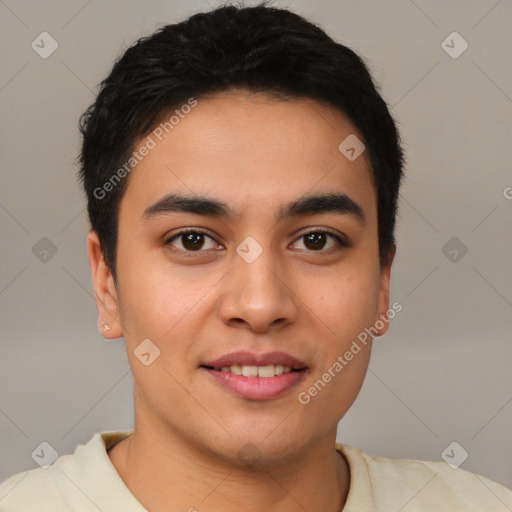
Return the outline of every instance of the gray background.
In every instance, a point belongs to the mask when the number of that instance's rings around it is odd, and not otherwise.
[[[391,299],[404,305],[384,337],[376,339],[367,378],[357,401],[339,425],[338,439],[375,455],[436,460],[452,441],[456,441],[470,454],[461,467],[486,476],[512,488],[512,376],[509,365],[512,360],[512,199],[511,145],[512,137],[512,4],[510,0],[323,1],[288,0],[274,5],[287,6],[321,25],[331,36],[364,55],[400,127],[407,154],[407,178],[401,192],[397,232],[398,250],[392,275]],[[105,341],[98,332],[85,243],[88,226],[84,199],[75,177],[75,158],[79,148],[78,117],[93,99],[97,84],[106,76],[115,58],[137,39],[166,23],[175,22],[209,6],[206,1],[144,1],[61,0],[45,1],[0,0],[0,34],[2,65],[0,69],[1,163],[0,206],[1,249],[0,286],[0,481],[21,470],[37,467],[30,454],[44,440],[62,454],[72,452],[78,443],[86,443],[96,431],[132,428],[132,381],[122,341]],[[30,45],[42,31],[48,31],[60,46],[45,60]],[[440,45],[455,30],[470,44],[467,50],[455,60]],[[45,236],[58,250],[44,262],[31,250]],[[455,246],[443,247],[454,236]]]

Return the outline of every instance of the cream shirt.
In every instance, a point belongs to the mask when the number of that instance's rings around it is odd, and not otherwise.
[[[503,486],[484,477],[460,468],[454,469],[444,462],[397,459],[368,455],[356,448],[346,444],[336,443],[336,449],[342,452],[349,463],[351,475],[350,489],[343,512],[473,512],[512,512],[512,491]],[[50,467],[33,469],[16,474],[0,484],[0,512],[147,512],[126,487],[110,461],[106,450],[131,433],[130,431],[96,433],[87,444],[77,446],[74,453],[60,456]],[[200,510],[200,503],[195,507]]]

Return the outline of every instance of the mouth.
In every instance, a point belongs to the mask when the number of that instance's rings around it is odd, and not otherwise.
[[[214,381],[229,391],[240,397],[255,400],[269,400],[281,396],[294,387],[305,377],[308,367],[296,358],[284,353],[276,352],[260,355],[244,352],[238,352],[221,357],[216,360],[200,365],[200,369],[212,377]]]
[[[234,365],[218,367],[206,366],[202,366],[200,367],[219,372],[230,373],[235,375],[247,377],[270,378],[292,372],[298,372],[305,371],[307,368],[295,368],[278,364],[271,364],[269,365],[260,366],[252,365]]]
[[[258,376],[256,375],[246,375],[243,373],[236,373],[240,367],[241,369],[255,367],[268,369],[261,372],[263,377],[269,372],[271,367],[280,374],[289,372],[291,370],[300,370],[306,368],[306,364],[298,359],[286,353],[277,351],[260,354],[247,351],[238,351],[220,357],[214,360],[204,362],[201,366],[222,370],[234,368],[236,374],[247,376]],[[245,371],[253,371],[245,369]]]

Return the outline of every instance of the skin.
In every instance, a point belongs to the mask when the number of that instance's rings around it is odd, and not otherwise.
[[[135,497],[151,512],[197,509],[201,511],[341,511],[350,485],[350,470],[344,457],[334,450],[337,425],[357,397],[368,368],[372,340],[305,406],[296,399],[299,392],[308,389],[351,345],[357,335],[384,317],[389,307],[389,285],[394,246],[387,266],[379,265],[376,194],[367,153],[350,162],[337,147],[351,132],[361,137],[351,122],[340,111],[309,99],[281,101],[236,90],[198,99],[198,105],[134,168],[120,204],[117,255],[117,288],[103,258],[97,235],[91,230],[87,245],[102,334],[109,340],[123,336],[134,380],[135,432],[108,452],[112,464]],[[244,349],[259,353],[277,350],[291,354],[309,366],[303,382],[280,397],[269,400],[249,400],[231,393],[198,368],[200,364],[230,352]],[[367,224],[361,224],[350,214],[323,213],[276,221],[278,207],[310,192],[345,193],[363,208]],[[225,202],[240,215],[230,221],[191,213],[175,212],[140,220],[145,209],[170,192],[202,194]],[[181,236],[166,246],[165,242],[183,228],[195,228],[208,232],[201,250],[192,251]],[[264,252],[250,265],[236,253],[236,248],[248,235],[257,240]],[[162,351],[148,367],[135,358],[134,350],[147,337]],[[350,247],[343,247],[328,235],[316,249],[303,235],[324,228],[349,239]],[[248,442],[255,446],[260,460],[251,468],[236,455]],[[102,330],[101,321],[109,323],[110,331]],[[377,335],[387,332],[387,321]]]

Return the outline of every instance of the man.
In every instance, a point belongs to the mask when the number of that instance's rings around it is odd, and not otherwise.
[[[133,431],[97,433],[87,445],[80,445],[73,455],[63,455],[50,467],[14,475],[0,487],[1,511],[241,511],[434,511],[512,511],[512,492],[484,477],[440,463],[372,457],[349,445],[336,443],[337,425],[358,395],[368,367],[373,337],[383,335],[400,304],[389,305],[390,272],[395,252],[394,226],[404,157],[396,127],[362,60],[351,50],[331,40],[323,31],[292,12],[263,5],[251,8],[223,7],[163,28],[129,48],[103,83],[96,101],[83,116],[80,177],[86,191],[91,228],[87,245],[101,333],[108,339],[124,338],[134,381],[135,425]]]

